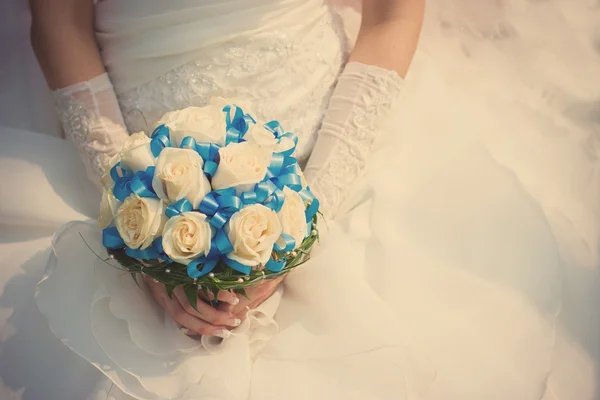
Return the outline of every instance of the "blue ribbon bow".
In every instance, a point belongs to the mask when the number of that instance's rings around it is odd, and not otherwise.
[[[134,174],[121,167],[119,162],[111,169],[110,174],[114,181],[113,194],[119,201],[123,202],[126,198],[132,194],[135,194],[141,197],[152,198],[158,198],[152,186],[152,182],[154,174],[155,167],[151,166],[144,171],[139,171]]]
[[[243,137],[248,130],[250,123],[256,124],[256,121],[249,115],[244,113],[242,109],[235,105],[226,105],[222,111],[226,113],[226,144],[232,143],[238,143],[243,141]]]

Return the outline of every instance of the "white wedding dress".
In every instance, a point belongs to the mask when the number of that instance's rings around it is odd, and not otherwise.
[[[585,44],[596,10],[557,1],[551,5],[505,1],[489,5],[462,0],[429,7],[422,43],[384,137],[364,179],[353,179],[343,202],[337,190],[322,195],[349,213],[331,222],[313,260],[287,277],[284,286],[223,343],[191,340],[181,333],[131,280],[102,263],[82,241],[99,250],[95,224],[100,194],[86,179],[74,147],[64,140],[20,129],[2,128],[0,136],[0,283],[0,399],[201,399],[238,400],[305,399],[582,400],[599,398],[600,318],[596,305],[600,299],[600,171],[597,109],[600,86],[591,73],[600,63]],[[216,0],[140,1],[104,0],[96,4],[98,38],[129,131],[149,130],[165,111],[207,103],[213,95],[232,98],[261,119],[275,118],[301,138],[297,156],[304,163],[315,147],[316,133],[349,48],[341,18],[318,0]],[[357,152],[340,151],[338,169],[319,178],[336,188],[362,169]],[[349,148],[358,147],[368,139],[349,129]],[[575,30],[551,34],[558,21]],[[537,14],[542,6],[546,16],[535,23],[525,16]],[[538,43],[541,34],[555,47],[547,48]],[[65,119],[74,124],[82,122],[70,112]],[[357,20],[349,13],[346,28]],[[362,118],[377,120],[377,111]],[[43,278],[34,300],[35,284]],[[526,55],[531,64],[518,64]]]

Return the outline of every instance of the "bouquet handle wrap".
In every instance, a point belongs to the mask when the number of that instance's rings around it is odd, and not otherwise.
[[[103,174],[112,157],[119,152],[128,135],[114,90],[108,75],[105,73],[87,81],[78,83],[52,92],[60,117],[66,137],[75,144],[83,161],[88,178],[95,184],[100,187]]]
[[[387,130],[381,129],[387,121],[394,104],[399,97],[403,81],[396,72],[366,64],[351,62],[345,68],[339,78],[323,120],[316,144],[304,172],[312,192],[319,198],[321,211],[329,219],[340,217],[354,207],[345,200],[354,192],[367,170],[369,159],[375,152],[382,141],[382,133]]]

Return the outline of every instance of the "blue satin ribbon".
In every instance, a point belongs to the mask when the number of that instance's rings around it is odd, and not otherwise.
[[[265,129],[271,132],[280,144],[285,137],[294,143],[289,149],[281,152],[274,153],[272,157],[271,162],[267,170],[267,174],[266,178],[272,181],[280,189],[286,186],[297,192],[303,189],[302,184],[302,180],[300,176],[301,171],[296,159],[292,155],[295,151],[298,140],[297,136],[289,132],[285,133],[282,127],[278,121],[271,121],[264,125]]]
[[[131,257],[138,259],[155,259],[160,257],[164,252],[162,246],[162,237],[156,238],[153,242],[151,246],[143,250],[126,247],[125,243],[121,237],[116,227],[110,227],[102,230],[102,242],[103,246],[109,249],[115,249],[126,248],[126,254]]]
[[[151,166],[146,169],[146,171],[139,171],[132,175],[128,174],[117,179],[113,188],[113,193],[115,197],[122,202],[133,193],[141,197],[150,198],[158,198],[152,187],[152,183],[155,167]]]
[[[306,220],[307,223],[312,221],[313,217],[315,216],[318,211],[319,207],[319,202],[316,198],[312,193],[308,187],[307,189],[303,190],[298,193],[303,200],[310,203],[305,212]]]
[[[281,234],[280,238],[278,240],[275,244],[274,249],[279,252],[288,252],[294,250],[295,247],[296,249],[296,244],[295,239],[291,236],[287,234]]]
[[[222,229],[232,215],[243,207],[243,201],[237,196],[234,188],[230,188],[209,192],[201,202],[199,206],[199,211],[210,217],[210,223],[214,228],[218,230]]]
[[[158,157],[162,150],[167,147],[171,147],[170,132],[169,128],[164,125],[159,125],[153,132],[151,136],[152,139],[150,145],[151,151],[154,157]]]
[[[113,182],[117,182],[117,180],[129,174],[127,170],[120,165],[120,162],[119,162],[113,166],[110,171],[110,175]]]
[[[243,141],[243,137],[248,130],[250,123],[256,124],[256,121],[249,115],[244,113],[242,109],[235,105],[226,105],[222,111],[226,113],[226,144],[233,143],[239,143]]]
[[[179,215],[185,212],[189,212],[193,210],[193,205],[185,198],[171,204],[167,207],[165,211],[165,215],[169,218]]]
[[[208,178],[212,178],[216,172],[218,168],[219,155],[219,151],[221,147],[217,144],[205,142],[196,143],[195,149],[200,155],[204,161],[203,171]]]
[[[211,241],[211,247],[209,253],[192,261],[188,264],[187,271],[189,277],[196,279],[211,272],[216,266],[221,258],[228,266],[226,255],[234,251],[234,249],[226,234],[223,230],[218,230]],[[237,265],[234,265],[238,271],[245,273],[245,269],[240,270]]]
[[[102,234],[102,243],[105,248],[112,249],[116,249],[125,247],[125,244],[118,231],[116,227],[111,227],[103,229]]]
[[[127,247],[125,251],[127,255],[133,258],[140,259],[155,259],[160,258],[164,251],[162,247],[162,237],[158,237],[153,241],[152,245],[147,248],[143,250],[139,249],[134,249]]]
[[[144,171],[139,171],[132,175],[128,173],[116,180],[113,189],[114,196],[121,202],[125,201],[125,199],[133,194],[136,194],[141,197],[158,198],[152,187],[152,180],[154,176],[154,167],[149,167]]]
[[[270,121],[264,125],[265,129],[266,129],[272,133],[280,144],[284,138],[290,139],[294,143],[290,149],[278,153],[285,157],[290,157],[294,152],[298,142],[298,137],[294,134],[290,132],[285,133],[284,129],[278,121]]]
[[[287,259],[286,258],[282,258],[277,261],[273,259],[268,259],[270,260],[266,263],[265,268],[266,268],[272,272],[276,272],[275,273],[279,272],[284,268],[287,261]]]
[[[280,211],[283,205],[285,198],[283,191],[276,186],[271,180],[269,180],[258,183],[255,187],[252,194],[242,194],[242,198],[250,202],[246,204],[253,204],[252,202],[260,203],[276,212]]]
[[[252,267],[241,263],[234,260],[228,257],[224,257],[223,260],[226,265],[235,270],[241,273],[247,275],[251,273]]]
[[[218,167],[216,160],[218,160],[218,152],[221,147],[216,144],[205,142],[197,143],[193,137],[185,137],[180,144],[180,148],[184,148],[191,149],[195,151],[200,155],[204,162],[203,171],[208,178],[212,178],[216,172]]]
[[[216,266],[218,262],[218,258],[214,259],[208,259],[204,257],[201,257],[190,262],[187,267],[187,273],[192,279],[196,279],[211,272]]]

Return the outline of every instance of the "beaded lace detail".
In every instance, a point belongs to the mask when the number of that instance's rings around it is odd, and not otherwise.
[[[90,125],[90,114],[86,107],[82,104],[76,101],[70,96],[57,91],[53,95],[56,107],[60,110],[60,118],[66,138],[73,142],[76,146],[81,155],[82,160],[89,160],[88,165],[91,170],[97,172],[99,176],[105,165],[108,164],[109,158],[104,153],[96,151],[97,144],[105,143],[109,139],[105,134],[95,138],[91,138]]]
[[[66,138],[74,143],[79,152],[89,178],[96,184],[100,185],[100,178],[111,159],[120,149],[121,145],[128,135],[117,104],[112,86],[106,74],[103,74],[89,81],[80,83],[61,89],[52,92],[55,104],[60,114],[60,118]]]
[[[293,27],[287,29],[241,37],[207,50],[200,59],[177,68],[152,81],[118,95],[126,124],[130,131],[150,130],[165,112],[187,107],[208,105],[212,97],[219,96],[236,103],[251,113],[262,123],[277,118],[286,130],[296,133],[300,139],[297,155],[301,162],[307,158],[313,146],[319,126],[343,61],[344,45],[340,28],[330,13],[325,12],[317,21],[301,28]]]
[[[386,123],[395,103],[399,96],[403,81],[396,73],[378,67],[355,63],[351,63],[341,76],[324,121],[317,146],[328,147],[323,158],[317,153],[315,160],[311,159],[306,171],[306,176],[310,183],[311,189],[319,198],[322,212],[332,219],[337,215],[339,206],[343,203],[346,196],[366,172],[369,158],[377,145],[383,138]]]

